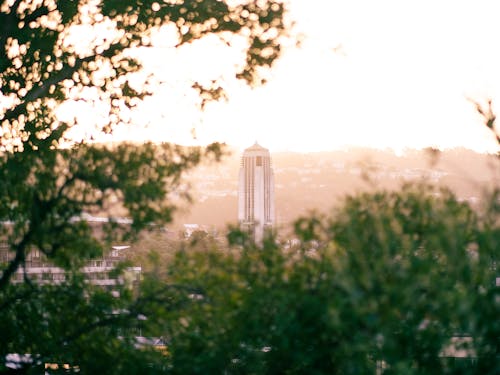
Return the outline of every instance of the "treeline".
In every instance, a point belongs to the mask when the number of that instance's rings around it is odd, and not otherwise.
[[[498,372],[499,356],[498,288],[496,284],[500,232],[498,203],[482,211],[473,210],[467,202],[460,202],[451,191],[424,184],[409,184],[396,191],[383,190],[346,197],[329,216],[305,216],[294,223],[294,241],[278,241],[272,236],[257,246],[246,234],[235,229],[228,235],[229,245],[223,246],[208,235],[198,234],[185,248],[178,249],[163,268],[157,268],[147,275],[151,283],[160,278],[169,286],[168,303],[159,304],[150,312],[152,327],[149,334],[168,337],[168,356],[163,359],[172,373],[247,373],[270,374],[280,373],[353,374],[494,374]],[[499,202],[497,192],[489,196],[492,202]],[[153,323],[160,315],[162,324]]]

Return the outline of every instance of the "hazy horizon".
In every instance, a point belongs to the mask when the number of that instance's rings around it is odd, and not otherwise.
[[[399,156],[391,151],[365,148],[358,148],[345,152],[341,150],[305,153],[297,152],[278,152],[270,151],[275,177],[275,193],[278,224],[289,223],[312,210],[329,212],[341,198],[348,194],[377,189],[398,189],[403,183],[423,181],[450,188],[459,198],[477,203],[477,199],[492,182],[500,181],[498,169],[492,168],[493,162],[497,161],[497,157],[461,148],[434,153],[423,150],[411,150]],[[241,153],[235,152],[218,163],[204,164],[190,173],[188,179],[193,189],[193,201],[175,216],[175,226],[180,226],[186,222],[223,228],[229,223],[237,223],[237,205],[238,175]]]

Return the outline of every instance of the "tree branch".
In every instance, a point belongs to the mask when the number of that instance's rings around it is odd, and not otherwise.
[[[21,0],[16,0],[14,4],[11,7],[9,13],[0,13],[0,51],[0,73],[8,66],[7,60],[8,62],[6,47],[6,42],[8,37],[12,35],[15,29],[13,26],[17,24],[18,20],[17,14],[17,10]]]
[[[24,263],[26,254],[25,251],[28,243],[32,234],[30,229],[25,235],[19,244],[15,246],[16,250],[16,254],[14,259],[9,262],[8,266],[2,273],[0,280],[0,290],[5,289],[9,282],[12,276],[18,269],[20,265]]]
[[[40,200],[35,192],[33,199],[33,203],[31,212],[31,216],[28,229],[19,243],[13,246],[16,254],[13,260],[10,261],[6,269],[2,273],[0,280],[0,290],[5,289],[9,283],[12,276],[25,261],[27,248],[31,241],[33,236],[36,231],[44,221],[53,206],[53,204]]]
[[[84,334],[86,334],[98,328],[105,327],[109,325],[113,325],[120,321],[125,321],[131,318],[131,313],[126,313],[128,314],[111,315],[104,319],[99,320],[95,322],[79,328],[78,330],[70,334],[61,339],[61,344],[66,344],[74,341]]]
[[[49,14],[49,10],[47,6],[44,5],[38,8],[30,14],[28,15],[23,19],[21,20],[25,22],[25,28],[28,27],[28,24],[33,21],[44,15],[48,15]]]
[[[108,58],[112,57],[125,48],[121,43],[118,42],[113,44],[105,51],[101,54],[95,54],[82,58],[78,58],[73,66],[67,65],[44,81],[39,83],[38,85],[29,91],[23,99],[23,101],[14,108],[6,111],[1,119],[6,120],[11,120],[16,118],[20,115],[25,112],[26,108],[29,103],[41,98],[47,97],[51,86],[71,77],[74,73],[80,69],[85,62],[89,62],[95,60],[97,57],[102,56]]]

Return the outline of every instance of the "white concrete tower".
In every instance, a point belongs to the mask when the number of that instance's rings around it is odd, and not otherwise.
[[[241,160],[241,165],[239,173],[238,210],[238,219],[241,225],[254,233],[254,238],[256,242],[261,242],[266,228],[272,228],[275,222],[274,174],[271,164],[271,160],[269,151],[261,146],[256,142],[254,145],[244,150]]]

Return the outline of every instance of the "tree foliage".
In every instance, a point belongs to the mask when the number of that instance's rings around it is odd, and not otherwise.
[[[149,294],[147,284],[139,295],[130,292],[125,285],[117,285],[114,295],[89,285],[78,269],[89,259],[101,255],[110,238],[130,238],[143,229],[170,221],[178,199],[190,198],[182,185],[181,175],[207,157],[217,159],[224,153],[220,144],[214,144],[206,148],[185,148],[164,144],[134,144],[102,145],[92,141],[102,133],[111,133],[116,127],[129,121],[128,111],[150,94],[154,77],[149,77],[141,84],[134,83],[134,77],[141,69],[141,61],[131,52],[152,46],[151,35],[165,24],[177,30],[178,46],[215,34],[231,42],[231,36],[246,40],[246,57],[233,74],[250,85],[260,83],[260,69],[270,67],[280,52],[280,41],[286,34],[283,3],[274,0],[234,2],[213,0],[185,1],[3,0],[0,4],[0,232],[3,249],[9,254],[0,265],[0,314],[2,338],[0,345],[0,372],[41,372],[45,363],[60,362],[76,365],[83,373],[144,373],[162,370],[153,366],[159,354],[137,349],[126,330],[137,324],[137,317],[162,295],[154,284],[155,295]],[[25,267],[27,259],[32,251],[41,252],[51,263],[65,268],[68,272],[66,280],[56,285],[41,285],[32,280]],[[107,116],[90,129],[85,128],[84,115],[76,112],[71,120],[62,121],[57,115],[57,108],[67,100],[89,102],[107,109]],[[193,86],[204,99],[216,99],[223,94],[217,82],[208,88],[194,81]],[[89,215],[98,215],[106,219],[105,235],[98,237],[85,218]],[[15,369],[6,368],[10,354],[31,356],[32,361]],[[79,140],[71,132],[79,128],[89,137]],[[24,283],[13,283],[14,276],[21,274]],[[130,218],[131,222],[124,225],[120,217]]]
[[[271,237],[262,248],[247,245],[224,252],[213,250],[179,253],[170,270],[170,282],[196,288],[198,294],[176,293],[177,298],[185,298],[185,305],[171,313],[170,325],[164,328],[171,339],[171,360],[174,373],[328,373],[351,374],[383,372],[424,374],[463,373],[494,374],[498,369],[498,291],[495,282],[500,234],[498,212],[476,213],[467,203],[458,201],[450,191],[419,185],[404,187],[401,191],[368,193],[350,197],[328,218],[304,218],[297,226],[301,241],[287,246],[277,245]],[[468,357],[453,358],[459,350],[464,350]]]
[[[147,81],[139,88],[132,81],[133,74],[141,68],[140,61],[130,56],[130,49],[151,47],[151,33],[166,23],[178,30],[178,46],[214,33],[223,37],[238,35],[246,40],[246,60],[234,74],[250,83],[259,82],[259,67],[269,67],[280,53],[280,38],[285,34],[284,7],[280,1],[250,1],[232,5],[216,0],[186,1],[144,1],[139,3],[127,1],[66,1],[46,0],[40,1],[6,0],[1,3],[0,26],[0,85],[2,92],[2,105],[0,119],[2,124],[1,147],[5,150],[33,150],[55,147],[63,143],[66,130],[79,122],[78,115],[69,124],[59,121],[53,110],[64,99],[105,102],[110,115],[99,130],[111,131],[114,125],[126,121],[123,114],[151,92]],[[205,89],[201,84],[194,84],[201,94],[218,93],[217,88]]]

